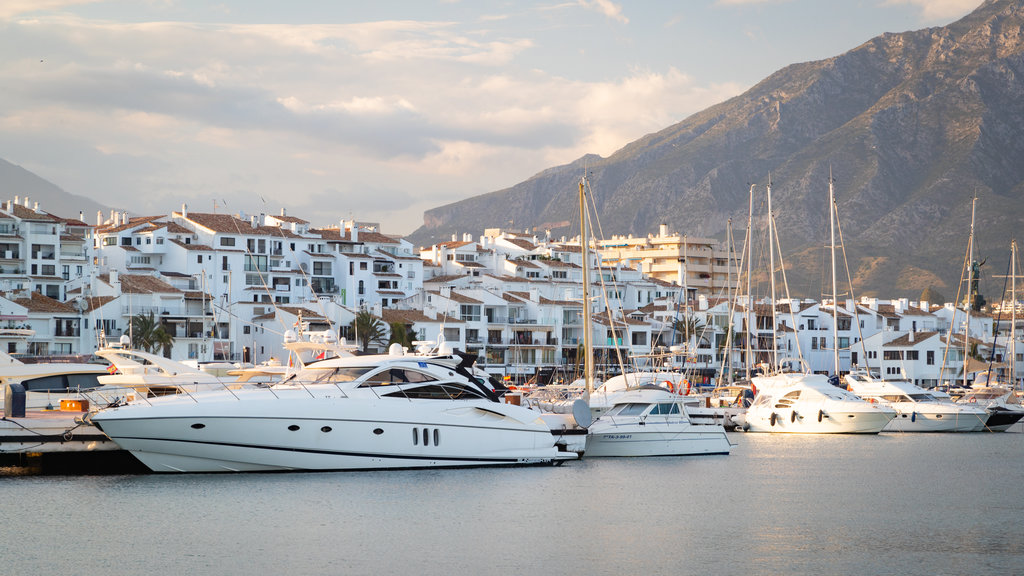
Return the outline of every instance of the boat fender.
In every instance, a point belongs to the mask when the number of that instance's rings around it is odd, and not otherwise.
[[[773,412],[770,416],[770,425],[774,427],[778,418],[777,414]]]
[[[971,403],[976,403],[976,401],[977,401],[975,397],[973,397],[969,399],[970,404]]]
[[[684,378],[683,383],[685,383],[686,389],[685,395],[690,395],[691,388],[691,384],[689,380]]]
[[[819,410],[818,415],[818,422],[821,422],[824,416],[824,412],[821,410]]]
[[[916,411],[913,411],[911,417],[911,422],[915,422],[916,420]]]
[[[794,410],[791,414],[791,422],[795,422],[795,421],[798,417],[798,413]]]
[[[670,392],[670,393],[674,393],[675,389],[673,383],[669,380],[665,380],[664,383],[667,388]]]

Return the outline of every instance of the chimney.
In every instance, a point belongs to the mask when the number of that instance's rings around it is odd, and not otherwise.
[[[457,240],[457,234],[453,233],[451,236],[451,240],[452,242],[456,242]]]
[[[667,237],[668,233],[668,227],[666,223],[662,223],[659,227],[659,237],[663,237],[661,238]]]
[[[121,221],[122,225],[125,225],[129,223],[129,219],[127,211],[123,211],[121,217]]]
[[[40,213],[38,200],[37,202],[34,202],[33,209],[36,213]]]
[[[80,210],[79,215],[79,221],[84,222],[84,212]]]
[[[257,215],[256,217],[255,215],[250,217],[250,221],[251,227],[255,229],[256,228],[258,227],[257,220]]]
[[[111,270],[110,273],[110,283],[112,286],[116,286],[120,284],[119,279],[118,271],[116,270]]]
[[[97,213],[97,227],[99,227],[103,225],[103,215],[102,211],[98,210]]]
[[[13,202],[16,205],[20,204],[20,197],[17,195],[15,195]]]
[[[116,211],[112,209],[110,212],[109,220],[113,226],[117,226],[117,215],[116,217],[117,212]]]
[[[908,332],[908,339],[910,343],[913,343],[914,341],[914,333],[915,332],[912,331]]]
[[[286,216],[286,208],[282,207],[280,213],[280,214],[282,217]]]
[[[23,205],[25,208],[29,208],[30,204],[30,200],[29,197],[25,196],[23,200]]]
[[[188,216],[188,210],[187,205],[186,203],[182,203],[181,210],[181,214],[183,218],[187,218]]]
[[[350,238],[352,242],[358,242],[358,225],[354,218],[351,222],[351,233]]]

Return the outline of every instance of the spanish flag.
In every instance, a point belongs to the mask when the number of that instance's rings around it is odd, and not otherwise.
[[[116,369],[115,365],[111,364],[106,369],[108,373],[109,374],[114,375],[117,371],[117,367]]]

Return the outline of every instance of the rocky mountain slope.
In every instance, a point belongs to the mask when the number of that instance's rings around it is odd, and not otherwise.
[[[951,298],[956,295],[968,237],[972,196],[977,194],[976,255],[988,258],[982,290],[997,297],[1004,282],[991,276],[1005,273],[1011,239],[1024,219],[1024,0],[989,0],[968,16],[945,27],[879,36],[844,54],[827,60],[789,65],[738,96],[625,146],[608,158],[589,156],[545,171],[513,187],[429,210],[423,224],[409,239],[421,244],[466,230],[505,226],[551,228],[555,235],[575,234],[576,184],[585,168],[590,177],[603,228],[607,234],[648,234],[664,222],[684,234],[723,238],[730,218],[740,242],[747,220],[749,183],[756,183],[758,207],[762,204],[769,173],[772,181],[773,204],[792,292],[805,296],[820,296],[825,277],[823,247],[828,237],[827,189],[830,168],[835,178],[840,218],[856,295],[919,296],[929,285]],[[754,226],[763,229],[763,216]]]
[[[58,216],[77,219],[82,211],[84,221],[89,224],[96,224],[97,210],[108,214],[109,208],[86,197],[68,193],[56,185],[21,167],[0,159],[0,182],[2,186],[0,193],[0,202],[12,201],[17,196],[20,201],[27,197],[32,202],[39,202],[40,208]]]

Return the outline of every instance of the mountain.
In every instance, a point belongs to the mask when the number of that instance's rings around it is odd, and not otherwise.
[[[19,166],[0,159],[0,181],[4,189],[0,194],[0,202],[12,200],[17,196],[20,202],[27,198],[33,203],[38,202],[42,210],[61,217],[78,219],[80,210],[84,213],[83,218],[86,223],[95,224],[97,211],[108,213],[110,209],[86,197],[68,193],[56,185]]]
[[[606,234],[652,234],[661,222],[684,234],[723,238],[730,218],[740,243],[747,220],[749,183],[757,183],[757,204],[763,203],[769,173],[772,181],[772,201],[792,294],[819,297],[827,280],[823,247],[828,238],[827,192],[830,169],[835,178],[841,228],[856,295],[919,297],[929,287],[952,297],[956,296],[968,239],[972,196],[978,194],[975,255],[988,259],[981,291],[997,298],[1004,281],[990,277],[1003,274],[1011,239],[1024,220],[1024,32],[1024,0],[988,0],[968,16],[947,26],[876,37],[853,50],[827,60],[788,65],[740,95],[629,144],[607,158],[587,156],[567,165],[550,168],[515,186],[426,211],[423,226],[408,238],[423,244],[468,228],[505,227],[513,220],[516,229],[550,227],[555,235],[575,235],[576,184],[585,169],[589,175],[601,224]]]

